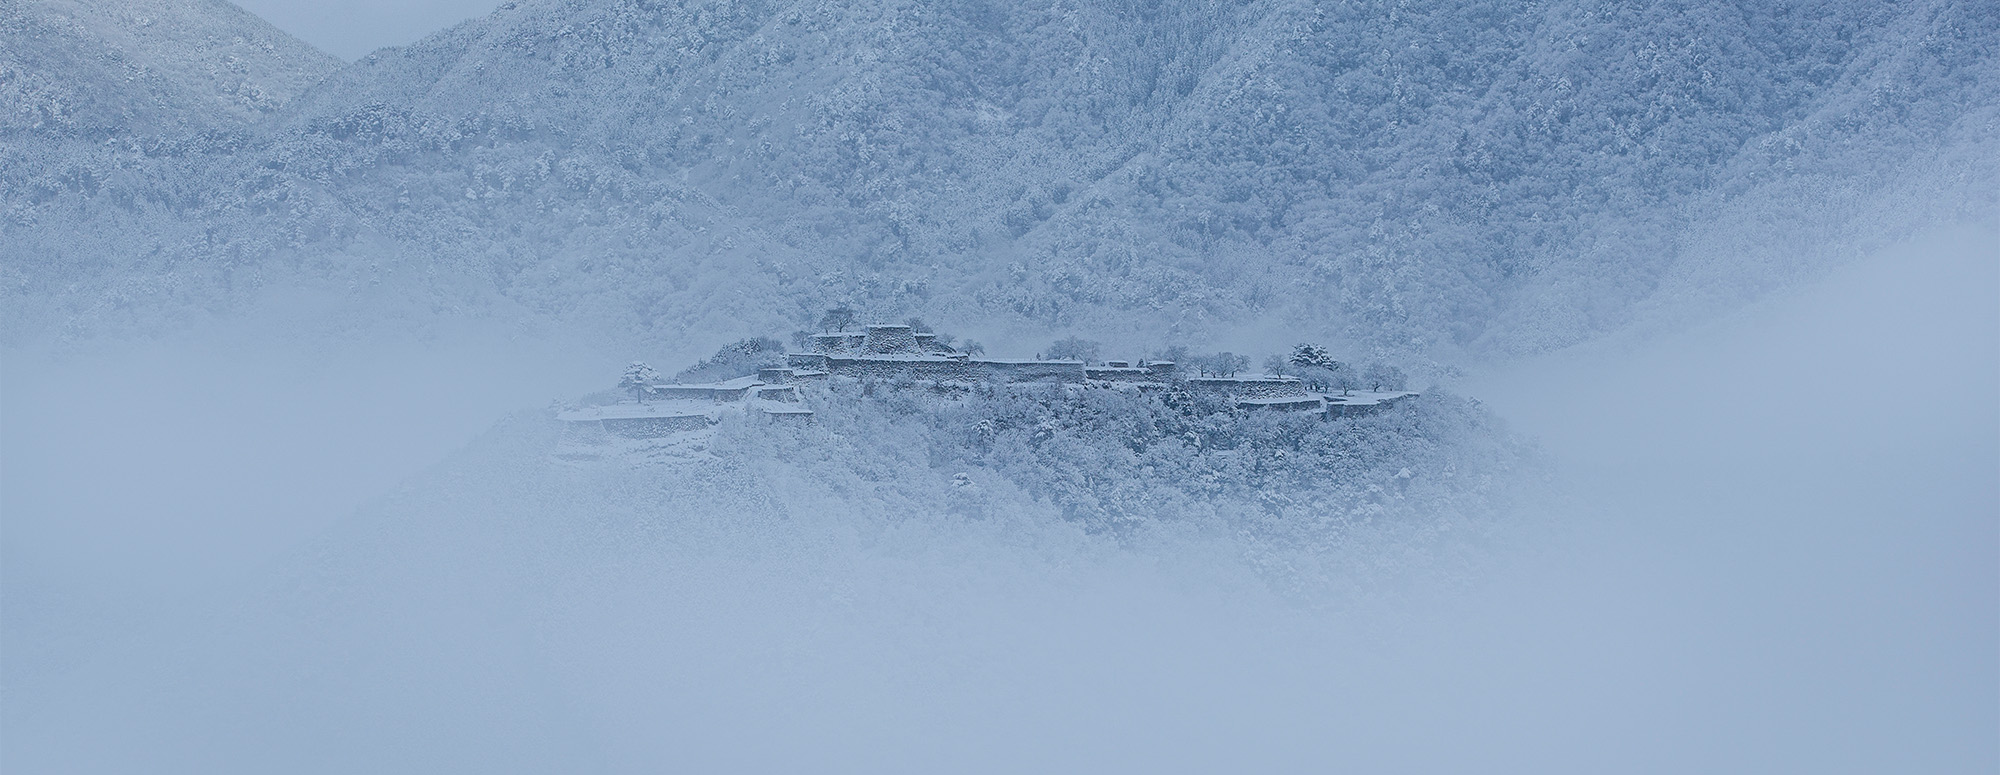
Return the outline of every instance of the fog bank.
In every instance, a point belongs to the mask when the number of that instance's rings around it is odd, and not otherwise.
[[[10,374],[7,401],[8,686],[2,750],[8,771],[809,771],[1988,772],[2000,764],[1996,540],[2000,331],[1992,234],[1954,234],[1898,249],[1802,290],[1675,339],[1547,357],[1466,386],[1548,446],[1570,493],[1530,515],[1470,592],[1420,567],[1400,570],[1417,590],[1390,601],[1301,601],[1273,593],[1228,534],[1189,527],[1126,543],[1027,516],[923,520],[886,517],[862,490],[795,508],[811,478],[705,469],[562,469],[539,456],[546,426],[519,415],[455,454],[458,440],[522,397],[461,389],[465,373],[535,385],[513,359],[431,355],[363,361],[330,380],[260,377],[209,358],[144,360],[164,391],[131,404],[96,367]],[[65,589],[171,587],[146,597],[147,616],[59,620],[61,639],[19,631],[24,580]],[[258,452],[302,434],[326,440],[289,464]],[[302,386],[314,420],[290,426],[292,401],[259,393]],[[453,409],[403,417],[364,394]],[[123,431],[66,438],[69,421],[97,431],[100,405]],[[140,483],[166,495],[156,509],[142,492],[95,485]],[[19,643],[61,650],[21,664]],[[220,581],[206,569],[258,566]]]
[[[1611,345],[1530,362],[1478,385],[1477,393],[1540,438],[1561,461],[1578,494],[1574,565],[1544,577],[1553,603],[1528,604],[1554,614],[1539,637],[1580,702],[1575,735],[1658,764],[1661,771],[1990,772],[2000,754],[2000,563],[1999,342],[2000,243],[1990,231],[1965,231],[1920,239],[1695,331],[1638,347]]]

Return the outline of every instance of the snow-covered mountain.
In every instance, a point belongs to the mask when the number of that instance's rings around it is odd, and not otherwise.
[[[1044,330],[1086,326],[1112,337],[1201,339],[1257,322],[1416,354],[1537,352],[1625,326],[1661,307],[1726,304],[1815,272],[1858,241],[1993,212],[2000,14],[1992,2],[1721,4],[1314,2],[853,3],[542,0],[522,3],[340,70],[248,135],[180,134],[124,155],[13,159],[6,174],[5,287],[32,308],[8,321],[15,339],[32,329],[142,325],[230,306],[281,273],[351,288],[357,300],[418,315],[497,314],[577,321],[657,344],[724,330],[788,331],[836,300],[879,314]],[[75,57],[42,56],[23,64],[39,77],[64,78]],[[1779,226],[1761,243],[1740,238],[1743,221]]]
[[[340,65],[336,60],[222,0],[11,0],[0,7],[0,130],[52,133],[164,133],[179,130],[223,127],[252,122],[270,114]]]

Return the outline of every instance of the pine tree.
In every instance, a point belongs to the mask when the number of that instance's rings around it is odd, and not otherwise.
[[[619,383],[619,388],[630,392],[636,401],[644,404],[646,396],[651,393],[651,385],[659,379],[659,375],[653,368],[641,361],[633,361],[626,369]]]
[[[1338,366],[1339,362],[1332,358],[1328,350],[1324,347],[1308,343],[1302,343],[1295,346],[1289,359],[1292,366],[1300,368],[1316,367],[1332,369]]]

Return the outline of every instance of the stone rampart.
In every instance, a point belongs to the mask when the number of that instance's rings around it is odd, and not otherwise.
[[[1307,394],[1302,381],[1293,377],[1197,377],[1186,380],[1190,391],[1241,399],[1259,399],[1303,396]]]
[[[911,356],[923,354],[912,328],[907,325],[870,325],[865,327],[865,340],[863,351],[870,355],[902,355]]]
[[[654,438],[681,432],[705,429],[711,424],[710,418],[704,415],[677,415],[605,418],[596,421],[609,433],[630,438]]]

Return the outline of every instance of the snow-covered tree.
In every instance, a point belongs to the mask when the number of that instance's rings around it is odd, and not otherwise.
[[[1052,360],[1074,360],[1092,363],[1097,361],[1101,348],[1099,343],[1074,336],[1070,336],[1053,343],[1047,350],[1047,357]]]
[[[1250,357],[1227,352],[1223,352],[1212,355],[1192,357],[1191,361],[1200,372],[1211,376],[1224,377],[1232,377],[1250,366]]]
[[[1333,368],[1339,365],[1338,361],[1333,358],[1325,347],[1308,343],[1300,343],[1294,347],[1288,360],[1293,367],[1302,368],[1312,367],[1327,368]]]
[[[1332,370],[1317,366],[1294,366],[1294,375],[1301,379],[1308,390],[1323,392],[1334,389],[1334,374]]]
[[[632,394],[634,400],[643,403],[651,391],[651,385],[658,381],[660,375],[653,368],[641,361],[633,361],[626,369],[619,383],[619,388]]]
[[[1399,368],[1380,362],[1371,362],[1363,370],[1360,377],[1360,384],[1373,391],[1402,391],[1407,389],[1407,377]]]
[[[1348,395],[1355,389],[1361,387],[1363,383],[1359,375],[1353,368],[1343,364],[1337,364],[1337,368],[1331,369],[1331,387],[1340,391],[1342,395]]]

